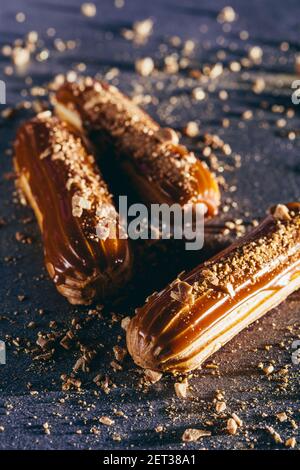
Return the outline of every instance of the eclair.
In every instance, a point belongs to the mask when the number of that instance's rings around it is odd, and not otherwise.
[[[54,101],[57,114],[77,128],[83,130],[89,135],[96,135],[109,154],[109,158],[113,158],[124,172],[131,184],[137,191],[142,200],[147,203],[168,204],[179,203],[182,207],[186,204],[204,204],[207,216],[212,216],[217,213],[220,202],[220,193],[216,179],[205,163],[197,159],[195,155],[184,146],[179,144],[177,133],[172,128],[163,128],[115,87],[88,77],[75,82],[65,82],[57,91]]]
[[[123,232],[111,195],[97,167],[89,144],[79,132],[46,111],[22,125],[18,131],[14,147],[14,164],[17,175],[17,185],[34,211],[42,234],[46,267],[59,292],[72,304],[89,304],[95,299],[103,299],[122,287],[129,278],[131,270],[131,253],[126,236]]]
[[[300,287],[300,203],[291,203],[286,205],[277,205],[259,225],[243,238],[192,271],[181,275],[163,290],[149,297],[144,306],[137,310],[127,329],[127,347],[133,359],[138,366],[157,371],[186,372],[199,368],[205,360],[246,327],[285,300],[287,296]]]

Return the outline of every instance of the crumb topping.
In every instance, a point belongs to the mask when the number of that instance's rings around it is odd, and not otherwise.
[[[234,297],[236,290],[244,283],[246,279],[254,283],[261,274],[274,269],[287,258],[291,259],[299,249],[300,235],[300,212],[296,213],[284,206],[285,219],[280,219],[273,217],[271,229],[267,231],[262,231],[262,235],[251,239],[218,260],[205,262],[203,269],[190,277],[186,277],[181,280],[177,279],[172,286],[170,297],[174,300],[180,300],[186,303],[186,297],[193,301],[209,290]]]
[[[195,174],[195,165],[197,161],[195,155],[187,150],[185,146],[178,145],[178,136],[174,130],[167,128],[162,128],[130,100],[123,95],[112,85],[104,85],[89,78],[84,78],[80,82],[71,84],[74,95],[82,105],[87,127],[100,128],[108,133],[114,141],[118,153],[132,158],[147,177],[149,181],[156,181],[164,185],[173,186],[185,201],[192,201],[198,200],[199,182]]]
[[[91,155],[79,136],[71,132],[65,123],[61,122],[54,118],[48,113],[39,113],[38,118],[44,122],[49,130],[49,142],[48,146],[40,155],[40,159],[50,158],[54,161],[60,160],[64,163],[64,167],[67,174],[66,189],[70,195],[72,207],[72,215],[79,219],[87,237],[94,240],[101,239],[105,239],[110,235],[110,231],[116,226],[117,214],[115,208],[111,202],[111,198],[106,185],[95,165],[94,157]]]

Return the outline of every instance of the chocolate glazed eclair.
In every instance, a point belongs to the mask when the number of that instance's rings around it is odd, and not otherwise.
[[[220,192],[215,178],[206,165],[197,159],[194,154],[178,143],[178,137],[175,131],[169,128],[162,128],[146,113],[125,96],[115,87],[90,78],[86,78],[76,82],[65,82],[57,92],[54,100],[56,111],[61,118],[66,120],[79,129],[83,129],[89,134],[96,131],[103,143],[107,142],[130,181],[137,190],[142,199],[148,203],[165,203],[169,204],[178,203],[183,206],[188,203],[204,203],[208,217],[217,213],[220,202]]]
[[[142,308],[138,309],[134,318],[130,321],[127,331],[127,343],[128,349],[136,364],[142,367],[160,371],[185,372],[198,368],[211,355],[243,329],[283,301],[287,296],[300,287],[300,203],[291,203],[287,205],[278,205],[262,223],[244,238],[187,274],[181,276],[159,293],[153,294]]]
[[[118,222],[118,216],[105,183],[95,164],[89,145],[77,130],[72,129],[49,112],[44,112],[22,125],[18,132],[15,144],[14,166],[18,177],[17,184],[33,209],[37,218],[43,238],[46,267],[59,292],[73,304],[89,304],[96,298],[104,298],[123,286],[131,272],[131,256],[127,239],[120,235],[122,231]]]

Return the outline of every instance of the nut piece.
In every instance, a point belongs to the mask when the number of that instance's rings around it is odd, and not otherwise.
[[[279,433],[275,431],[275,429],[274,428],[270,426],[266,426],[267,431],[268,431],[274,440],[276,444],[281,444],[283,442],[281,437]]]
[[[288,438],[285,442],[285,446],[291,448],[295,448],[297,444],[297,442],[295,438],[296,437],[290,437],[292,438]]]
[[[30,52],[28,48],[16,46],[13,50],[12,53],[12,59],[15,66],[20,68],[24,67],[29,63],[30,59]]]
[[[121,328],[126,331],[127,331],[127,329],[131,320],[129,316],[126,317],[121,320]]]
[[[280,422],[285,422],[288,418],[287,414],[285,412],[281,412],[281,413],[276,414],[276,416]]]
[[[262,77],[259,77],[254,81],[252,89],[255,92],[253,93],[259,94],[263,92],[266,86],[266,82],[265,81]]]
[[[152,59],[153,58],[147,57],[145,58],[138,59],[135,63],[135,66],[136,72],[145,77],[150,76],[154,69],[154,63]]]
[[[273,373],[274,371],[274,366],[271,364],[269,364],[269,365],[263,368],[263,370],[264,374],[268,376],[269,375]]]
[[[235,421],[239,427],[242,427],[243,426],[243,422],[239,417],[237,414],[233,413],[232,416],[232,417]]]
[[[227,284],[226,282],[225,288],[226,292],[230,295],[231,298],[234,298],[235,294],[235,291],[232,284],[229,281]]]
[[[127,351],[126,349],[121,347],[117,345],[113,347],[113,350],[115,358],[117,361],[122,362],[124,359],[127,353]]]
[[[160,128],[154,135],[161,143],[165,143],[169,142],[175,144],[173,145],[177,145],[179,143],[179,139],[177,133],[173,129],[169,128]]]
[[[195,137],[199,135],[199,127],[197,123],[193,121],[189,121],[184,129],[184,132],[186,136],[191,137]]]
[[[144,373],[145,377],[145,379],[149,382],[153,384],[157,382],[161,379],[162,375],[163,374],[149,369],[146,369]]]
[[[263,55],[263,50],[258,46],[254,46],[250,48],[248,54],[249,59],[253,61],[255,63],[260,63],[262,59]]]
[[[206,95],[205,91],[202,88],[198,87],[192,90],[192,96],[195,100],[200,101],[204,100],[206,96]]]
[[[153,21],[151,18],[147,18],[147,19],[139,21],[136,21],[133,26],[133,29],[136,34],[142,37],[147,37],[152,33],[153,27]]]
[[[237,431],[238,426],[236,422],[233,418],[229,418],[227,422],[227,430],[230,435],[235,435]]]
[[[178,398],[186,398],[187,396],[188,386],[188,382],[186,378],[185,380],[181,382],[177,382],[174,384],[175,392]]]
[[[198,440],[203,437],[207,437],[211,436],[211,432],[209,431],[196,429],[190,428],[185,430],[182,436],[182,441],[185,442],[194,442]]]
[[[93,17],[96,15],[97,11],[96,5],[94,3],[90,2],[86,2],[81,5],[81,11],[84,16],[89,17]]]
[[[220,23],[226,23],[224,22],[230,23],[235,21],[237,16],[235,10],[230,6],[226,6],[219,13],[217,18]]]
[[[217,401],[215,406],[216,410],[217,413],[221,413],[226,410],[227,406],[225,402],[223,401]]]
[[[115,421],[110,418],[106,416],[103,416],[99,418],[99,422],[104,425],[110,426],[114,425]]]
[[[291,218],[290,216],[288,207],[282,204],[278,204],[275,208],[273,214],[274,218],[278,220],[290,220]]]

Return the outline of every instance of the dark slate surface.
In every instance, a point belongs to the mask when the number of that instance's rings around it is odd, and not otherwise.
[[[202,448],[218,449],[279,448],[265,428],[272,425],[284,440],[290,436],[300,437],[293,420],[300,425],[299,368],[291,362],[291,343],[299,334],[299,297],[296,293],[286,302],[241,334],[214,356],[214,362],[219,365],[220,376],[205,368],[190,379],[192,388],[188,399],[183,401],[174,397],[173,378],[165,377],[157,384],[145,389],[137,387],[141,376],[130,360],[126,359],[122,372],[114,373],[109,365],[112,359],[112,348],[121,332],[119,322],[110,323],[112,310],[120,316],[130,315],[152,290],[160,288],[185,266],[191,266],[229,242],[229,237],[209,237],[204,252],[186,255],[181,246],[165,245],[151,246],[145,251],[137,244],[136,275],[120,302],[105,309],[103,320],[94,320],[81,334],[87,345],[95,341],[103,345],[90,374],[82,376],[82,392],[62,392],[60,374],[70,372],[79,352],[56,349],[55,360],[42,364],[23,352],[26,341],[35,342],[38,331],[48,332],[50,320],[56,320],[59,328],[63,328],[73,317],[84,318],[87,308],[75,309],[56,293],[44,270],[40,237],[30,209],[20,206],[15,197],[13,180],[9,176],[12,166],[9,150],[17,126],[26,113],[21,111],[12,120],[0,122],[0,202],[0,216],[7,224],[0,228],[0,339],[8,339],[7,365],[0,365],[0,430],[0,449],[121,449],[132,448],[155,449]],[[216,219],[217,225],[238,216],[250,221],[263,215],[270,204],[300,198],[299,140],[290,141],[280,133],[275,121],[285,115],[271,110],[276,104],[295,109],[295,117],[287,119],[287,129],[296,129],[300,127],[298,109],[292,105],[290,84],[294,78],[294,55],[299,48],[299,9],[297,1],[230,1],[240,17],[226,32],[216,20],[217,14],[227,1],[181,1],[153,0],[149,2],[126,0],[123,8],[117,9],[112,0],[98,2],[98,15],[90,19],[80,15],[80,0],[42,1],[2,0],[0,12],[0,46],[10,43],[35,29],[50,52],[50,58],[43,62],[32,60],[26,73],[9,75],[10,59],[0,55],[0,78],[6,81],[8,105],[14,106],[23,99],[30,86],[28,75],[34,85],[42,85],[56,74],[66,72],[82,61],[87,65],[87,73],[104,75],[112,67],[118,67],[121,73],[114,82],[131,95],[138,84],[142,84],[146,93],[159,98],[159,104],[149,104],[148,110],[164,123],[180,129],[188,120],[198,120],[202,131],[217,132],[242,159],[242,167],[224,172],[229,186],[237,185],[237,191],[232,195],[239,206]],[[227,52],[223,63],[246,56],[250,44],[263,47],[264,57],[262,65],[237,73],[226,72],[210,86],[206,100],[196,103],[190,100],[190,91],[198,82],[187,78],[186,70],[181,72],[182,86],[178,86],[178,76],[167,76],[162,72],[150,79],[141,79],[134,72],[134,58],[152,55],[160,68],[165,48],[172,52],[167,39],[175,34],[184,39],[194,39],[197,45],[192,60],[194,69],[206,63],[216,63],[219,48]],[[131,26],[133,21],[150,17],[154,18],[154,33],[146,44],[137,46],[122,38],[120,30]],[[181,441],[182,431],[188,427],[212,430],[212,437],[185,446]],[[77,41],[75,48],[64,52],[54,51],[53,39],[47,35],[48,28],[56,28],[56,38]],[[245,422],[235,437],[225,433],[226,419],[235,411]],[[212,405],[216,390],[223,390],[228,406],[224,417],[217,418]],[[107,373],[115,385],[107,396],[91,380],[97,373]],[[268,87],[257,96],[251,89],[251,83],[257,75],[264,75]],[[267,364],[274,359],[275,374],[269,380],[257,367],[259,362]],[[15,240],[17,230],[33,238],[33,244],[23,244]],[[97,419],[105,415],[115,419],[115,426],[102,426]],[[17,24],[14,17],[19,10],[26,12],[26,22]],[[253,111],[253,119],[241,122],[241,113],[247,109]],[[279,371],[288,366],[288,382],[285,389]],[[229,99],[223,102],[218,99],[218,90],[228,90]],[[289,419],[281,424],[275,415],[284,410]],[[176,95],[178,101],[166,114],[170,97]],[[289,41],[290,47],[287,52],[280,51],[281,41]],[[221,122],[224,117],[230,118],[231,127],[221,128]],[[249,32],[249,40],[242,41],[239,35],[244,29]],[[42,429],[45,422],[51,426],[51,435],[46,435]],[[25,328],[31,320],[37,322],[34,330]],[[156,88],[157,81],[166,84],[162,92]],[[122,410],[128,418],[114,415],[116,410]],[[163,433],[154,432],[157,425],[164,425]],[[101,432],[97,435],[90,432],[93,425]],[[9,343],[17,337],[21,347]],[[233,157],[227,157],[232,168]],[[231,195],[224,192],[223,201]],[[197,148],[196,141],[188,143]],[[122,437],[117,442],[115,433]]]

